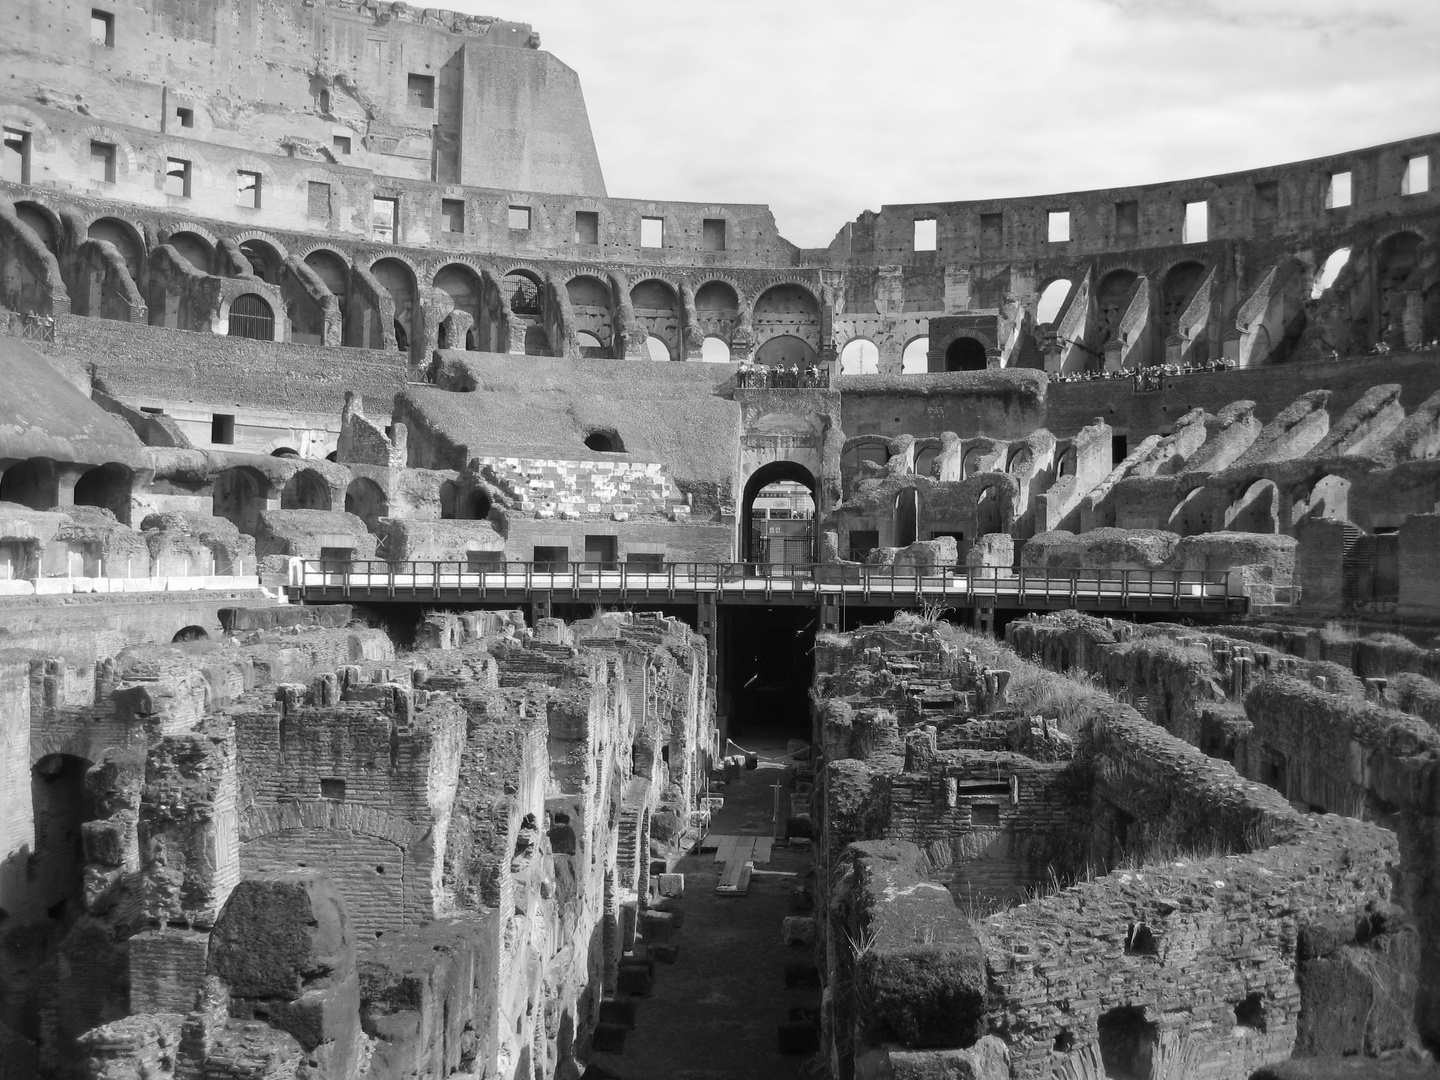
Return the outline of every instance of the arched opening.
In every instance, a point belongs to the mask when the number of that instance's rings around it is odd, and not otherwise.
[[[283,260],[278,250],[269,243],[256,239],[250,239],[240,244],[239,250],[249,264],[253,275],[268,284],[279,285]]]
[[[742,505],[742,535],[745,545],[745,561],[773,564],[806,564],[814,561],[814,523],[816,511],[816,481],[808,469],[796,462],[778,461],[762,466],[747,480]]]
[[[856,338],[846,343],[840,354],[840,372],[844,375],[878,374],[878,365],[879,351],[874,342],[864,338]]]
[[[367,529],[374,532],[380,519],[388,514],[388,500],[382,486],[368,478],[361,477],[351,481],[346,490],[344,502],[344,512],[355,515],[365,522]]]
[[[998,485],[988,485],[977,496],[975,511],[976,519],[976,538],[989,534],[1005,532],[1002,509],[1002,492]]]
[[[205,640],[209,640],[210,635],[206,629],[197,625],[189,625],[176,632],[172,639],[172,643],[181,643]]]
[[[802,369],[816,362],[818,356],[808,343],[799,338],[791,336],[770,337],[755,353],[755,363],[775,367],[783,366],[788,368],[792,365]]]
[[[411,341],[415,338],[416,325],[415,321],[417,286],[411,269],[404,261],[394,258],[385,258],[379,260],[370,267],[371,273],[392,299],[394,306],[392,329],[395,336],[397,351],[409,354]]]
[[[247,293],[234,298],[230,306],[227,331],[229,336],[264,341],[275,341],[275,323],[274,314],[268,301],[256,294]]]
[[[0,478],[0,502],[16,503],[34,510],[48,510],[55,507],[59,500],[59,477],[56,462],[47,458],[33,458],[11,465]]]
[[[726,342],[731,341],[740,322],[738,295],[728,283],[717,281],[704,283],[695,293],[696,318],[702,334]]]
[[[255,469],[245,466],[238,466],[224,470],[216,477],[212,494],[212,515],[231,521],[242,532],[253,534],[257,531],[260,515],[266,508],[270,487],[268,480]]]
[[[929,369],[928,353],[929,349],[929,341],[928,336],[921,336],[910,341],[903,350],[901,368],[902,374],[919,374],[926,373]]]
[[[623,443],[618,433],[611,429],[591,431],[585,435],[584,444],[590,450],[603,453],[620,452],[624,451]]]
[[[1314,483],[1308,491],[1301,491],[1291,505],[1288,523],[1292,528],[1306,518],[1319,518],[1349,520],[1348,499],[1352,484],[1350,480],[1334,475],[1326,475]]]
[[[1207,508],[1205,498],[1205,488],[1197,487],[1188,492],[1171,513],[1166,525],[1167,530],[1183,537],[1198,535],[1208,531]]]
[[[1413,279],[1420,264],[1420,253],[1423,243],[1420,236],[1411,232],[1403,232],[1388,238],[1377,248],[1375,273],[1377,310],[1376,340],[1398,345],[1404,344],[1405,295],[1417,285]]]
[[[1257,481],[1248,488],[1242,497],[1229,508],[1226,515],[1225,528],[1230,531],[1266,534],[1279,533],[1278,518],[1278,489],[1275,483],[1267,479]]]
[[[62,232],[58,217],[41,204],[27,201],[14,203],[16,214],[20,221],[30,229],[51,254],[59,256],[59,243]]]
[[[489,494],[485,489],[477,488],[471,491],[466,501],[468,511],[467,518],[474,520],[486,520],[492,512],[493,504]]]
[[[439,269],[433,280],[434,288],[449,298],[454,309],[440,322],[437,344],[440,349],[464,349],[466,345],[466,334],[479,323],[483,286],[479,275],[470,267],[459,264],[451,264]]]
[[[1107,342],[1118,335],[1121,321],[1138,281],[1138,274],[1128,270],[1116,270],[1105,276],[1102,280],[1096,294],[1098,325],[1100,344]]]
[[[583,275],[570,279],[566,285],[572,319],[577,331],[577,339],[586,338],[594,344],[581,342],[580,352],[583,357],[607,357],[612,355],[608,344],[614,340],[611,289],[607,283],[595,277]]]
[[[133,471],[125,465],[112,462],[89,470],[80,477],[74,489],[74,504],[78,506],[94,506],[109,509],[120,523],[129,525],[131,518],[131,500],[133,481]]]
[[[312,510],[329,511],[333,508],[329,485],[321,475],[310,469],[304,469],[294,474],[286,483],[281,494],[281,510]]]
[[[1197,262],[1184,262],[1172,267],[1167,273],[1162,284],[1162,324],[1167,334],[1178,332],[1180,319],[1203,280],[1205,272],[1204,266]]]
[[[31,795],[34,814],[36,849],[30,857],[26,873],[28,891],[46,908],[79,895],[82,889],[85,861],[82,825],[99,817],[95,794],[86,780],[91,764],[88,760],[67,754],[48,754],[36,762],[31,771]]]
[[[820,304],[815,295],[808,289],[796,283],[783,283],[765,290],[756,301],[753,317],[753,326],[757,341],[761,342],[761,354],[772,338],[783,337],[793,338],[807,345],[811,358],[820,348]],[[785,363],[809,363],[796,357],[786,357]]]
[[[946,371],[982,371],[987,369],[988,363],[984,344],[977,339],[966,337],[956,338],[947,348],[944,361]]]
[[[1159,1046],[1158,1024],[1146,1020],[1143,1007],[1125,1006],[1108,1011],[1098,1019],[1098,1042],[1105,1074],[1111,1080],[1153,1080],[1155,1059]]]
[[[1351,248],[1347,246],[1336,249],[1328,256],[1323,265],[1320,272],[1315,278],[1312,285],[1311,298],[1318,299],[1333,286],[1340,273],[1348,263],[1351,255]]]
[[[170,235],[167,242],[176,252],[183,259],[197,271],[208,274],[213,264],[213,248],[203,236],[193,232],[178,232]]]
[[[457,514],[459,498],[459,486],[455,481],[447,480],[440,485],[438,494],[440,509],[440,519],[445,520],[451,520],[457,518]]]
[[[913,488],[908,488],[896,493],[894,512],[895,547],[905,547],[917,541],[918,508],[918,492]]]
[[[1077,452],[1075,447],[1071,446],[1066,448],[1060,456],[1056,477],[1075,476],[1077,468]]]
[[[939,454],[939,448],[935,446],[928,446],[915,451],[912,470],[914,474],[927,477],[935,477],[936,465]]]
[[[962,458],[961,469],[961,479],[966,479],[981,471],[983,460],[989,451],[986,447],[974,446],[965,452]]]
[[[1007,468],[1007,472],[1013,477],[1022,481],[1029,477],[1033,462],[1033,456],[1028,446],[1022,445],[1012,450]]]
[[[724,340],[713,336],[706,336],[702,344],[702,361],[709,363],[730,363],[732,359],[731,348]]]
[[[541,307],[540,282],[536,276],[524,270],[514,270],[504,276],[504,287],[513,313],[523,317],[539,318],[542,313]]]
[[[138,286],[141,280],[144,246],[141,236],[133,226],[120,219],[107,217],[98,219],[90,224],[87,231],[88,238],[108,242],[114,245],[125,262],[127,270],[133,282]]]
[[[1062,278],[1049,283],[1041,293],[1037,303],[1035,321],[1037,325],[1053,324],[1058,318],[1070,293],[1072,282]]]
[[[596,335],[585,331],[577,331],[576,336],[577,348],[581,357],[590,358],[603,358],[608,355],[608,350]]]
[[[298,458],[301,456],[298,450],[287,446],[285,447],[279,447],[271,451],[270,456],[281,458]]]
[[[632,310],[640,330],[646,334],[645,355],[648,360],[683,360],[681,341],[681,310],[678,295],[668,283],[657,279],[649,279],[636,284],[631,291]]]

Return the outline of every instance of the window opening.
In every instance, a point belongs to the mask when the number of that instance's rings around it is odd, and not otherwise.
[[[641,226],[640,247],[645,248],[659,248],[663,246],[664,232],[664,219],[657,217],[641,217]]]
[[[398,198],[382,197],[375,197],[373,201],[372,228],[374,238],[388,242],[394,242],[398,229],[398,212],[399,202]]]
[[[1047,241],[1051,243],[1066,242],[1070,240],[1071,220],[1069,211],[1049,211],[1047,215]]]
[[[407,79],[407,102],[410,106],[428,109],[433,109],[435,101],[435,80],[433,76],[415,73],[409,73]]]
[[[1203,201],[1186,202],[1184,209],[1184,217],[1182,239],[1182,243],[1200,243],[1208,240],[1208,202]]]
[[[338,155],[350,155],[352,151],[352,142],[350,136],[336,135],[332,139],[334,149]]]
[[[192,109],[184,107],[178,107],[175,112],[176,118],[181,128],[193,128],[194,124],[194,114]]]
[[[90,144],[91,178],[96,181],[106,183],[114,183],[116,176],[116,149],[114,145],[93,140]]]
[[[257,209],[261,207],[261,176],[258,172],[239,170],[237,174],[237,204],[242,207]]]
[[[1003,215],[999,213],[985,213],[980,215],[980,237],[981,247],[986,250],[994,250],[1002,247],[1003,231]]]
[[[1134,239],[1138,234],[1138,201],[1128,200],[1115,203],[1116,237],[1120,239]]]
[[[913,250],[918,252],[925,251],[935,251],[937,247],[937,220],[933,218],[916,218],[913,223]]]
[[[706,251],[726,251],[726,221],[722,219],[703,219],[702,226],[702,249]]]
[[[308,185],[307,208],[308,217],[315,220],[328,221],[331,213],[331,188],[327,182],[310,181]]]
[[[592,211],[575,211],[575,243],[580,244],[594,245],[599,243],[598,232],[598,212]]]
[[[1272,222],[1278,218],[1279,186],[1277,181],[1267,181],[1255,184],[1254,220],[1261,223]]]
[[[26,184],[30,183],[30,134],[26,132],[6,127],[4,131],[4,149],[3,180],[11,183]]]
[[[274,341],[274,317],[269,305],[261,298],[253,294],[246,294],[236,298],[230,306],[228,330],[229,336],[266,341]]]
[[[529,230],[531,226],[531,209],[526,206],[512,206],[508,207],[508,220],[509,228],[513,230]]]
[[[235,416],[227,414],[212,414],[210,442],[219,445],[230,445],[234,443],[235,433]]]
[[[344,802],[346,790],[346,783],[344,779],[334,778],[322,778],[319,782],[321,799]]]
[[[463,234],[465,230],[465,205],[463,200],[457,200],[443,199],[441,206],[441,231],[458,234]]]
[[[189,197],[191,193],[191,163],[187,160],[175,158],[167,158],[164,190],[167,195],[182,197]]]
[[[1429,155],[1416,155],[1408,158],[1402,179],[1401,190],[1401,195],[1412,195],[1426,192],[1430,189],[1429,178]]]
[[[1348,171],[1330,173],[1328,179],[1325,203],[1326,207],[1332,209],[1348,207],[1352,204],[1352,173]]]
[[[115,22],[113,13],[98,9],[91,9],[90,34],[92,43],[113,49],[115,41],[114,32]]]

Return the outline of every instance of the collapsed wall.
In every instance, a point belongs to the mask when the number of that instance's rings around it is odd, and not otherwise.
[[[1376,823],[1297,811],[1280,794],[1177,738],[1099,688],[1037,668],[996,643],[910,617],[817,641],[816,738],[826,751],[813,802],[820,829],[821,938],[828,989],[824,1044],[836,1077],[873,1077],[954,1070],[979,1077],[1096,1077],[1108,1075],[1188,1075],[1244,1078],[1261,1065],[1300,1055],[1380,1054],[1413,1042],[1420,941],[1406,911],[1416,912],[1405,844]],[[1072,636],[1071,646],[1100,650]]]
[[[485,1075],[553,1075],[584,1050],[650,893],[650,855],[669,851],[689,829],[715,736],[704,642],[672,618],[618,614],[569,627],[550,619],[531,631],[516,612],[432,615],[421,629],[421,650],[401,662],[382,632],[325,626],[268,628],[273,612],[230,611],[226,642],[132,649],[83,671],[61,659],[15,659],[32,673],[23,695],[4,698],[7,730],[27,732],[35,774],[33,804],[6,785],[7,859],[0,877],[5,912],[0,1033],[25,1075],[110,1078],[199,1076],[442,1077],[460,1070]]]

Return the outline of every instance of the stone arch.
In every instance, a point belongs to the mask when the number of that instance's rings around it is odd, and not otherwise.
[[[321,474],[312,469],[301,469],[292,475],[282,488],[280,509],[285,510],[313,510],[330,511],[333,505],[331,492],[329,484]]]
[[[64,225],[60,217],[53,209],[41,202],[34,200],[18,200],[13,205],[18,219],[29,228],[52,255],[59,256],[66,234]]]
[[[210,636],[207,630],[203,627],[193,624],[181,628],[172,637],[172,643],[181,643],[202,640],[208,640]]]
[[[741,321],[739,291],[733,283],[721,278],[713,278],[705,281],[696,289],[694,303],[698,326],[703,336],[717,338],[725,343],[728,351]]]
[[[879,369],[879,349],[877,343],[867,336],[856,336],[847,341],[839,353],[840,373],[844,375],[877,374]]]
[[[902,374],[921,374],[929,371],[929,362],[928,358],[930,343],[929,334],[922,334],[911,338],[906,342],[902,350],[901,369]]]
[[[668,281],[654,276],[637,281],[630,290],[630,299],[636,323],[647,336],[663,343],[670,360],[683,360],[682,317],[683,307],[678,289]]]
[[[589,334],[602,350],[614,350],[613,294],[610,285],[598,277],[588,274],[578,274],[567,281],[566,290],[577,333]],[[613,352],[585,352],[586,347],[582,346],[581,356],[613,355]]]
[[[349,260],[345,254],[333,248],[317,246],[306,252],[303,260],[336,299],[341,325],[341,346],[358,346],[356,328],[346,316],[349,308],[351,271]]]
[[[374,533],[380,518],[388,516],[388,499],[384,490],[377,482],[365,477],[360,477],[351,481],[346,490],[344,498],[344,511],[360,518],[365,522],[367,528]]]
[[[1161,325],[1165,335],[1178,333],[1179,321],[1205,278],[1206,267],[1196,260],[1184,260],[1174,264],[1163,276],[1160,292],[1161,308]]]
[[[443,349],[467,349],[476,340],[472,330],[480,321],[484,290],[483,278],[475,267],[463,262],[450,262],[439,268],[432,279],[433,288],[448,297],[453,307],[440,322],[437,333],[437,347]]]
[[[766,287],[758,296],[753,307],[752,325],[757,346],[763,347],[766,342],[776,337],[794,337],[805,343],[817,355],[821,347],[821,302],[811,287],[796,281],[783,281]]]
[[[988,366],[988,359],[985,342],[977,336],[966,334],[958,334],[946,347],[944,358],[944,370],[948,372],[959,371],[984,371]]]
[[[418,282],[413,265],[407,260],[395,255],[388,255],[373,262],[369,268],[369,272],[394,301],[393,331],[397,350],[408,355],[417,341],[418,321]]]
[[[1415,289],[1416,272],[1420,267],[1424,238],[1416,231],[1402,230],[1390,234],[1375,245],[1374,270],[1375,340],[1397,346],[1405,345],[1404,321],[1406,314],[1405,295]]]
[[[253,241],[262,244],[267,248],[273,250],[278,258],[278,262],[283,263],[290,253],[285,243],[266,231],[255,229],[250,229],[236,234],[233,239],[237,246],[241,248]]]
[[[1097,330],[1100,345],[1118,336],[1121,322],[1134,289],[1141,276],[1136,271],[1121,267],[1110,270],[1101,278],[1096,289]]]
[[[903,488],[896,493],[893,510],[894,530],[894,547],[905,547],[916,542],[918,538],[918,524],[920,509],[918,490],[912,486]]]
[[[246,292],[221,302],[220,318],[226,325],[227,336],[264,341],[278,341],[277,329],[283,329],[283,325],[270,298],[260,293]]]
[[[1208,531],[1208,508],[1206,500],[1206,490],[1202,485],[1192,489],[1179,501],[1170,514],[1165,528],[1183,537],[1199,535]]]
[[[935,438],[916,439],[912,446],[912,452],[913,458],[911,472],[916,475],[935,478],[936,472],[936,466],[941,448],[940,440]]]
[[[87,470],[77,481],[74,490],[74,505],[102,507],[111,511],[119,522],[126,525],[130,525],[134,471],[129,467],[115,461]]]
[[[1008,532],[1013,524],[1013,509],[1007,488],[999,482],[993,482],[982,486],[975,496],[975,535],[977,539],[987,534]]]
[[[261,473],[251,466],[236,466],[221,471],[216,477],[212,490],[212,515],[231,521],[242,532],[254,534],[258,527],[260,515],[266,508],[272,493],[271,482]]]
[[[250,266],[253,276],[269,285],[280,286],[284,256],[281,249],[267,239],[252,237],[239,244],[238,249]]]
[[[755,534],[753,511],[755,499],[765,487],[773,483],[788,481],[801,484],[808,488],[815,503],[818,515],[819,497],[817,478],[811,470],[799,462],[788,460],[777,460],[758,467],[747,479],[743,494],[741,522],[742,540],[745,545],[745,562],[755,561],[759,555],[759,539]],[[807,561],[813,561],[813,553]],[[813,522],[811,540],[813,545]]]
[[[165,242],[175,250],[179,257],[196,270],[208,274],[212,272],[214,256],[214,246],[198,233],[189,230],[181,231],[177,230],[170,233]]]
[[[961,479],[963,480],[986,470],[982,464],[987,455],[993,453],[993,448],[989,446],[980,446],[976,445],[967,449],[962,456],[961,469]]]
[[[1228,507],[1225,514],[1224,528],[1228,531],[1274,534],[1279,532],[1279,491],[1274,481],[1263,477],[1255,481],[1248,486],[1243,494]]]
[[[1063,277],[1049,279],[1039,291],[1035,310],[1035,324],[1040,325],[1053,325],[1059,320],[1072,293],[1073,283],[1070,279]]]
[[[793,364],[803,368],[816,362],[818,358],[816,352],[807,341],[792,335],[781,335],[769,338],[756,350],[755,359],[756,364],[775,366],[789,366]]]
[[[1349,498],[1352,480],[1333,474],[1327,474],[1309,483],[1297,487],[1283,520],[1290,530],[1303,520],[1309,518],[1349,520]]]
[[[143,233],[132,223],[121,218],[110,216],[98,216],[87,225],[86,238],[110,242],[118,250],[134,283],[139,286],[147,247]]]
[[[1034,455],[1029,445],[1023,442],[1015,445],[1010,450],[1005,471],[1018,479],[1023,476],[1028,476],[1033,465]]]
[[[16,462],[7,467],[0,476],[0,502],[9,502],[23,505],[33,510],[48,510],[57,506],[59,501],[59,471],[57,463],[49,458],[37,457]]]
[[[721,337],[711,335],[703,338],[701,358],[703,362],[716,363],[731,363],[733,359],[731,346]]]
[[[28,888],[40,905],[49,906],[78,894],[83,882],[85,860],[83,854],[83,825],[101,817],[95,794],[86,782],[87,774],[98,759],[64,751],[47,753],[33,760],[31,767],[32,780],[30,788],[36,823],[36,849],[29,857],[27,868]],[[89,747],[84,747],[86,756],[94,751]]]

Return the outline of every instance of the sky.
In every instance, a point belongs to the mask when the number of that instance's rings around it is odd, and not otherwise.
[[[848,220],[884,204],[1020,196],[1182,179],[1332,154],[1440,130],[1440,0],[891,0],[707,0],[449,0],[444,7],[532,23],[546,49],[580,75],[608,193],[614,197],[769,204],[783,236],[802,247],[825,247]]]

